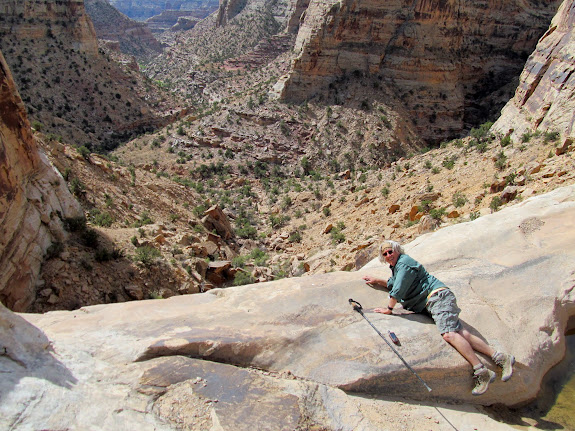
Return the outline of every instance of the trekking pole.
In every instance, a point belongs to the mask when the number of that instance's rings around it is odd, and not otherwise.
[[[392,350],[401,360],[406,367],[417,377],[430,393],[432,390],[417,373],[404,359],[401,355],[384,336],[370,321],[364,314],[362,307],[360,303],[350,298],[348,302],[352,305],[353,309],[359,313],[372,327],[377,333],[387,344]]]

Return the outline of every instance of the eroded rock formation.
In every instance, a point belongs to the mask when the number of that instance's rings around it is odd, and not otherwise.
[[[4,58],[0,53],[0,183],[0,301],[11,309],[18,311],[25,310],[35,297],[35,284],[45,252],[53,244],[63,240],[67,235],[63,227],[63,218],[76,217],[82,214],[79,205],[69,192],[63,179],[49,163],[44,155],[40,153],[31,131],[24,107]]]
[[[126,17],[111,6],[108,2],[101,0],[86,0],[86,10],[90,17],[94,25],[98,38],[111,41],[117,41],[123,53],[134,55],[150,55],[162,51],[162,46],[155,38],[146,24],[135,21]]]
[[[538,38],[545,32],[560,2],[512,1],[461,2],[454,0],[441,1],[389,2],[312,0],[303,16],[295,47],[297,55],[291,71],[278,82],[275,90],[283,100],[299,102],[315,95],[326,95],[330,85],[339,92],[339,100],[345,100],[349,96],[341,79],[352,74],[380,77],[383,84],[391,88],[424,139],[432,143],[455,137],[471,127],[496,116],[515,87],[507,87],[520,72],[525,60],[534,48]]]
[[[564,137],[575,137],[575,29],[575,0],[565,0],[562,4],[552,21],[549,29],[540,40],[535,51],[529,58],[521,75],[519,85],[513,98],[504,108],[501,116],[493,126],[493,130],[506,134],[511,134],[513,140],[520,141],[523,135],[531,133],[536,130],[552,132],[558,132]]]
[[[12,72],[31,121],[40,123],[43,132],[52,134],[76,145],[91,148],[113,148],[121,141],[141,132],[152,130],[160,124],[165,124],[167,120],[177,109],[173,100],[165,101],[157,88],[144,82],[141,75],[133,73],[133,67],[121,65],[99,52],[95,29],[85,10],[83,0],[69,2],[0,0],[0,47]]]
[[[159,15],[164,11],[176,11],[189,12],[190,16],[198,17],[198,13],[205,16],[218,7],[218,0],[179,0],[175,1],[155,0],[141,0],[136,2],[131,0],[111,0],[110,3],[122,13],[131,18],[139,21],[143,21],[154,16]]]

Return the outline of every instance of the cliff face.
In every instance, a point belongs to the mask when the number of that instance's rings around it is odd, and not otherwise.
[[[129,0],[110,0],[110,4],[127,16],[138,21],[144,21],[167,10],[178,11],[186,11],[191,12],[198,11],[202,12],[208,10],[212,11],[218,8],[218,0],[178,0],[174,1],[158,0],[141,0],[137,1]],[[198,16],[190,14],[197,18]]]
[[[84,1],[56,2],[46,0],[17,2],[10,0],[0,0],[0,48],[5,56],[33,124],[41,124],[43,131],[61,137],[68,142],[94,149],[114,147],[121,141],[154,128],[163,121],[160,117],[160,109],[173,109],[174,103],[162,103],[157,96],[156,89],[126,67],[122,68],[119,64],[99,52],[95,30],[84,8]]]
[[[499,1],[461,2],[457,0],[377,1],[356,1],[312,0],[303,17],[295,47],[297,55],[290,73],[281,79],[277,89],[281,98],[287,101],[302,101],[314,95],[324,94],[327,87],[343,76],[356,72],[378,77],[393,90],[416,124],[417,131],[428,141],[436,142],[459,135],[463,131],[494,116],[503,105],[507,92],[506,88],[520,72],[525,60],[533,50],[538,39],[546,29],[560,1]]]
[[[506,134],[510,132],[513,139],[518,142],[524,134],[535,130],[559,132],[564,136],[575,136],[575,29],[575,0],[565,0],[552,21],[549,29],[540,40],[535,51],[529,58],[521,75],[519,85],[513,98],[504,108],[501,116],[492,129]]]
[[[0,223],[0,301],[12,310],[23,311],[31,303],[35,295],[35,284],[46,250],[54,243],[62,241],[66,236],[62,222],[64,218],[80,216],[82,213],[79,206],[68,190],[63,179],[53,168],[39,151],[27,119],[24,106],[17,92],[14,81],[2,54],[0,53]]]
[[[0,15],[2,19],[0,23],[0,35],[8,34],[12,37],[19,39],[46,38],[44,37],[57,38],[63,36],[70,37],[75,40],[74,48],[87,54],[94,55],[98,53],[98,48],[93,25],[85,13],[83,0],[69,1],[65,2],[59,1],[55,2],[43,1],[36,2],[12,0],[0,0]]]
[[[162,51],[162,46],[155,38],[146,24],[135,21],[127,17],[115,9],[107,2],[103,0],[86,0],[86,10],[94,24],[96,31],[97,37],[101,39],[110,40],[119,42],[121,51],[127,54],[139,56],[151,55]]]

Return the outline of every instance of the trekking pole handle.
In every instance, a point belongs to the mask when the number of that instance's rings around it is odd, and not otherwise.
[[[351,298],[349,298],[348,302],[351,304],[354,310],[361,313],[362,311],[362,305],[358,302],[354,300]]]

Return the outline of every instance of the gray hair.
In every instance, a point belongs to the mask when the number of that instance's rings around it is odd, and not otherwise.
[[[402,247],[398,242],[390,240],[386,240],[384,241],[383,241],[379,248],[379,258],[380,262],[385,263],[385,257],[383,256],[383,252],[388,249],[392,249],[393,252],[397,252],[399,255],[404,254],[404,251]]]

